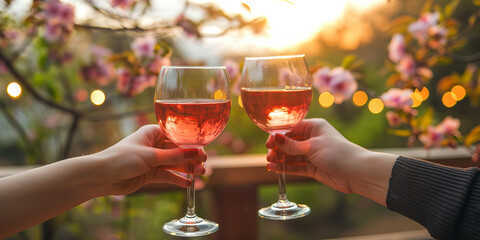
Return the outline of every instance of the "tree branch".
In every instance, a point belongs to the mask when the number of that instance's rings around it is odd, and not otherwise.
[[[98,121],[102,121],[117,120],[121,118],[130,117],[140,114],[146,114],[153,113],[153,110],[150,108],[146,109],[134,110],[130,111],[121,113],[105,114],[98,114],[86,115],[82,120],[94,122]]]
[[[7,68],[10,72],[21,85],[29,92],[30,92],[35,99],[55,109],[63,111],[69,113],[73,115],[81,115],[83,114],[79,112],[74,109],[64,106],[49,99],[43,96],[37,92],[34,88],[17,70],[13,65],[10,60],[6,57],[2,51],[0,49],[0,60],[2,60]]]
[[[468,56],[465,56],[453,54],[448,54],[447,56],[451,58],[453,60],[459,62],[464,62],[466,63],[471,62],[475,62],[479,60],[480,60],[480,52],[477,52]]]
[[[17,133],[27,149],[30,149],[34,154],[38,160],[40,164],[45,164],[45,162],[42,156],[38,153],[37,149],[34,144],[30,141],[26,132],[21,125],[15,118],[8,108],[7,104],[1,99],[0,100],[0,109],[10,124]]]

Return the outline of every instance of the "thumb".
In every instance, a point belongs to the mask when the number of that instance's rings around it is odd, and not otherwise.
[[[303,155],[307,154],[309,149],[309,145],[304,141],[300,141],[294,140],[282,134],[276,134],[274,135],[274,139],[276,146],[285,153],[289,155]]]

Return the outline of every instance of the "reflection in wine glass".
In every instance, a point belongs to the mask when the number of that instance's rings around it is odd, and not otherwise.
[[[271,134],[284,134],[293,129],[294,126],[304,119],[306,115],[312,99],[311,79],[304,55],[289,56],[246,58],[242,72],[241,84],[241,96],[243,107],[250,118],[261,129]],[[310,213],[310,209],[307,205],[293,203],[287,199],[285,173],[278,174],[279,186],[279,198],[277,202],[268,207],[260,209],[258,213],[260,217],[275,220],[285,220],[299,218],[304,216]],[[286,161],[282,161],[284,169]]]

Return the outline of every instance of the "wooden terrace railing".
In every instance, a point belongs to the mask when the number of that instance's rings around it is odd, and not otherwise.
[[[207,163],[213,170],[206,187],[213,191],[213,212],[209,218],[219,223],[221,227],[218,233],[212,235],[212,239],[257,239],[257,219],[258,197],[257,193],[258,189],[261,185],[277,183],[277,178],[275,174],[266,171],[265,166],[266,162],[265,158],[265,154],[254,154],[256,155],[215,156],[209,157]],[[471,160],[471,152],[466,147],[460,147],[456,149],[434,149],[429,152],[420,148],[382,149],[374,149],[374,151],[378,151],[427,160],[433,162],[445,165],[460,167],[480,167],[479,163],[473,163]],[[146,186],[137,192],[156,192],[178,190],[184,190],[174,186],[165,184],[152,184]],[[426,239],[421,237],[427,235],[426,231],[414,231],[416,232],[398,233],[393,233],[389,235],[389,239]],[[22,166],[20,167],[0,167],[0,177],[6,176],[30,169],[36,166]],[[311,182],[315,180],[309,178],[296,176],[287,176],[287,183],[298,182]],[[378,235],[379,238],[372,236],[345,238],[349,240],[380,239],[383,235]],[[241,203],[241,207],[238,207],[238,203]]]

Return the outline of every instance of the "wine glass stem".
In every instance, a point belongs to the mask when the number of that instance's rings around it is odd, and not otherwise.
[[[185,217],[188,218],[194,218],[196,217],[195,210],[195,176],[193,175],[193,171],[194,165],[192,164],[188,164],[188,170],[187,168],[188,173],[187,174],[187,178],[192,182],[191,186],[187,187],[187,212]]]
[[[284,155],[280,150],[279,152],[279,156],[281,160],[281,167],[282,165],[281,173],[277,174],[278,180],[278,190],[279,202],[284,202],[288,201],[286,191],[286,181],[285,166],[285,162]]]

